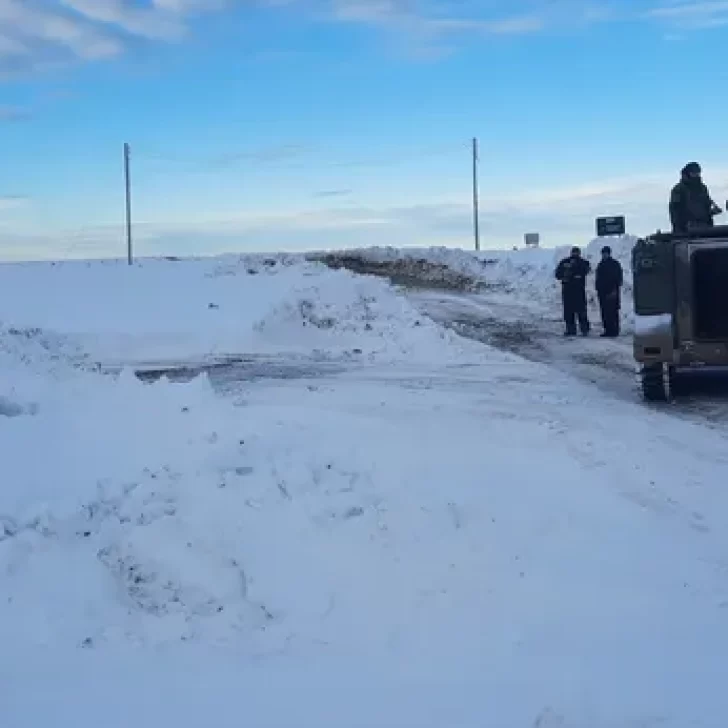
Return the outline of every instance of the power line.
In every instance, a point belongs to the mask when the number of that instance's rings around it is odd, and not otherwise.
[[[316,159],[314,155],[321,155],[323,151],[315,147],[306,147],[298,145],[283,145],[266,149],[250,150],[231,150],[212,156],[201,158],[180,157],[167,153],[155,151],[135,150],[135,158],[151,162],[173,164],[189,168],[182,173],[199,174],[240,166],[259,169],[265,168],[286,169],[329,169],[363,167],[388,168],[398,165],[450,156],[464,147],[466,143],[458,143],[434,148],[429,146],[413,149],[404,153],[392,154],[378,152],[368,155],[344,159]],[[310,157],[306,162],[302,161],[301,157]]]
[[[203,173],[242,165],[259,169],[267,167],[280,170],[282,161],[294,159],[312,151],[311,147],[304,148],[294,145],[281,145],[262,150],[228,152],[204,159],[195,160],[152,151],[135,152],[135,157],[152,162],[192,165],[192,169],[185,170],[187,174]],[[378,159],[373,156],[358,159],[321,161],[312,158],[309,163],[283,164],[283,168],[312,169],[319,172],[335,169],[350,169],[356,167],[390,168],[397,165],[450,156],[457,150],[459,158],[467,145],[463,141],[436,148],[428,146],[418,149],[409,149],[407,154],[387,155]],[[131,150],[129,142],[124,144],[125,222],[128,264],[133,265],[131,163]],[[467,146],[471,148],[472,160],[472,185],[473,231],[476,252],[480,250],[479,196],[478,166],[479,162],[477,137],[473,137]],[[349,184],[319,190],[314,196],[322,198],[349,198],[354,191]],[[181,175],[178,168],[174,173],[177,178]]]

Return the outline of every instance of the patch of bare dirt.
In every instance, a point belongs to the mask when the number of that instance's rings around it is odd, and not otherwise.
[[[384,261],[375,261],[359,254],[339,253],[330,253],[312,256],[308,259],[323,263],[333,269],[345,269],[360,275],[372,275],[388,279],[393,284],[412,289],[422,288],[429,289],[439,289],[464,292],[479,292],[487,287],[484,281],[454,270],[446,265],[422,259],[406,258]]]

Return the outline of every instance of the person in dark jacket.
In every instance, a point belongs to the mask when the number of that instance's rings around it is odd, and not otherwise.
[[[672,188],[670,199],[669,210],[673,233],[687,233],[691,228],[713,227],[713,217],[723,211],[712,201],[707,187],[702,180],[702,171],[700,165],[695,162],[691,162],[682,169],[680,182]]]
[[[610,246],[604,246],[601,251],[602,258],[596,268],[595,277],[595,285],[599,302],[603,327],[602,337],[618,337],[620,332],[621,288],[623,284],[623,272],[621,264],[612,257],[612,252]]]
[[[590,262],[581,257],[581,250],[577,247],[573,247],[569,257],[560,261],[555,272],[555,276],[562,284],[563,315],[566,326],[565,336],[576,336],[576,320],[578,319],[579,327],[582,335],[587,336],[590,329],[590,323],[588,319],[586,293],[586,279],[591,270]]]

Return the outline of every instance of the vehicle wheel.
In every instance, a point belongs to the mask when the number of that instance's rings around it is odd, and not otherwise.
[[[662,364],[642,365],[640,372],[641,385],[644,398],[648,401],[667,401],[669,397],[668,384],[666,380],[664,368]]]
[[[669,367],[668,371],[670,395],[673,397],[680,397],[689,395],[690,391],[689,383],[689,379],[682,375],[676,373],[674,367]]]

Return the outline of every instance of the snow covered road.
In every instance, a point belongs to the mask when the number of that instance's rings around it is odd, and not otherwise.
[[[514,353],[529,360],[544,363],[579,380],[593,384],[603,390],[632,401],[638,396],[634,362],[631,349],[631,336],[609,341],[598,338],[600,328],[597,311],[589,311],[594,333],[587,339],[566,339],[562,336],[563,324],[558,310],[546,311],[542,307],[515,300],[506,294],[498,293],[468,294],[442,294],[431,291],[408,291],[408,297],[417,307],[434,320],[464,336],[502,350]]]
[[[565,375],[577,381],[594,386],[606,395],[630,402],[641,402],[643,407],[659,409],[674,416],[701,422],[711,427],[728,428],[728,381],[722,376],[697,372],[690,377],[691,391],[667,405],[651,404],[643,401],[632,351],[632,338],[630,332],[617,339],[602,339],[597,336],[600,330],[599,312],[592,307],[589,311],[594,333],[588,338],[564,339],[562,322],[558,310],[548,311],[541,305],[518,300],[506,294],[487,292],[480,294],[418,290],[406,292],[408,297],[418,309],[435,321],[465,337],[546,365],[559,375]]]

